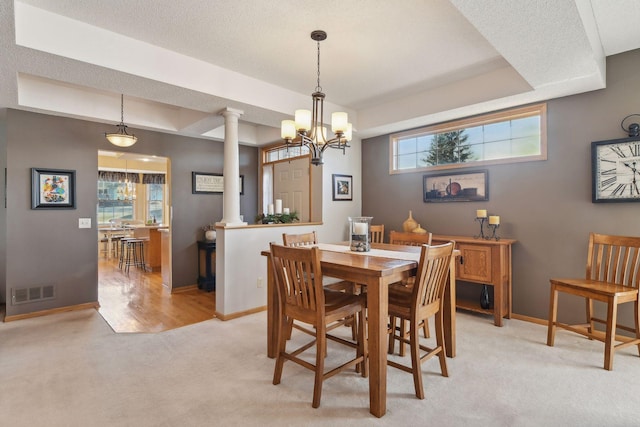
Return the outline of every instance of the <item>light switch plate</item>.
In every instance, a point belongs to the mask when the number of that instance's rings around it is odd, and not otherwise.
[[[91,228],[91,218],[79,218],[79,228]]]

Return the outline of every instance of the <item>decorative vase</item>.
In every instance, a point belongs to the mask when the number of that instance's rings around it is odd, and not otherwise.
[[[413,219],[412,215],[412,211],[410,209],[408,219],[403,222],[403,230],[406,232],[410,232],[414,230],[414,229],[418,227],[418,223]]]
[[[412,230],[412,233],[421,234],[426,234],[427,232],[427,230],[421,227],[419,223],[418,226]]]
[[[487,285],[482,285],[482,288],[480,296],[480,305],[482,309],[489,309],[490,307],[490,297],[488,287]]]
[[[209,241],[215,241],[216,239],[216,231],[214,230],[209,230],[205,231],[205,239]]]

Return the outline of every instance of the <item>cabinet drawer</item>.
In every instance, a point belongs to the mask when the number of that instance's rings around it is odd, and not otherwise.
[[[460,242],[457,246],[461,253],[461,262],[457,264],[457,279],[488,284],[492,283],[492,270],[491,247],[487,246],[465,244]]]

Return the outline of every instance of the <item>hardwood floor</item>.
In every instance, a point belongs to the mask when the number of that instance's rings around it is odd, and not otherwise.
[[[184,326],[215,318],[215,292],[206,292],[196,288],[173,294],[162,283],[161,273],[148,273],[132,267],[128,274],[118,268],[118,259],[105,260],[102,256],[99,260],[99,277],[98,298],[100,305],[99,312],[115,332],[159,332]]]

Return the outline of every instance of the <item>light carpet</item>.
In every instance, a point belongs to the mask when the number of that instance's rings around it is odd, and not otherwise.
[[[0,424],[10,426],[393,426],[636,426],[640,424],[640,361],[635,347],[617,352],[613,372],[603,370],[603,345],[563,331],[557,332],[555,348],[546,346],[546,327],[517,320],[507,320],[502,328],[494,327],[490,317],[458,312],[457,357],[448,361],[450,378],[440,376],[437,357],[422,364],[426,399],[415,399],[411,375],[389,367],[387,415],[376,419],[368,411],[368,381],[350,370],[325,381],[320,409],[311,408],[313,373],[292,363],[286,363],[281,385],[271,385],[274,361],[266,357],[266,312],[224,322],[215,319],[158,334],[115,334],[95,310],[84,310],[0,324]],[[345,355],[330,346],[328,364]]]

